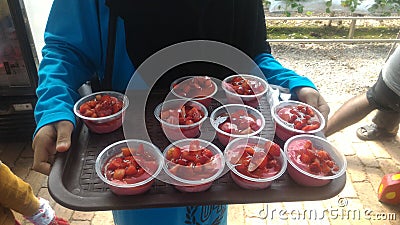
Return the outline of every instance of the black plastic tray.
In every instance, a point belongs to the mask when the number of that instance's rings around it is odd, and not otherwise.
[[[103,148],[116,141],[124,139],[122,128],[110,134],[95,134],[89,131],[85,125],[79,124],[74,135],[71,149],[67,152],[58,154],[48,180],[49,192],[55,201],[68,208],[81,211],[114,210],[165,207],[171,207],[193,205],[218,204],[233,204],[256,203],[324,200],[335,196],[344,188],[346,181],[346,174],[334,180],[326,186],[315,188],[301,186],[293,182],[287,173],[275,181],[269,188],[262,190],[245,190],[235,184],[228,173],[216,180],[209,190],[199,193],[181,193],[171,185],[157,180],[146,194],[131,196],[118,196],[112,193],[96,174],[94,165],[97,156]],[[163,150],[169,143],[162,132],[158,122],[154,117],[152,110],[163,98],[156,98],[152,95],[153,101],[149,101],[146,113],[146,124],[154,144]],[[268,101],[264,97],[261,110],[266,120],[266,127],[262,133],[265,138],[274,139],[275,127],[271,117]],[[213,102],[209,109],[210,111],[220,104]],[[222,147],[217,140],[213,140],[217,146]],[[279,140],[275,139],[276,142],[282,144]],[[209,127],[209,131],[213,130]]]

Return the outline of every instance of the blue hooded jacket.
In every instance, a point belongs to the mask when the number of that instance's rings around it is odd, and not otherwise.
[[[37,125],[35,133],[43,126],[57,121],[66,120],[70,121],[75,125],[75,117],[72,109],[74,104],[80,96],[77,91],[80,86],[97,74],[100,78],[104,76],[106,56],[109,13],[109,9],[105,4],[105,0],[99,0],[97,7],[96,1],[68,0],[54,0],[44,35],[45,45],[42,51],[43,58],[40,64],[38,73],[39,79],[37,91],[38,100],[35,110],[35,118]],[[253,59],[267,78],[268,83],[281,86],[292,91],[297,87],[306,86],[316,88],[308,78],[297,74],[293,71],[283,67],[271,54],[263,53],[258,55]],[[117,24],[116,42],[113,73],[113,89],[123,92],[126,88],[135,70],[126,50],[124,25],[120,17]],[[135,76],[133,80],[141,86],[147,85],[139,76]]]

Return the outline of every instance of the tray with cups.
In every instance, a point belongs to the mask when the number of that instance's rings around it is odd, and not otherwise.
[[[49,192],[58,203],[70,209],[85,211],[131,209],[211,204],[237,204],[319,200],[330,198],[338,194],[344,187],[346,180],[346,162],[342,154],[324,138],[315,138],[315,134],[324,122],[316,110],[296,101],[289,101],[285,104],[270,106],[269,84],[258,77],[250,75],[233,75],[220,82],[207,76],[190,76],[177,80],[170,87],[172,99],[167,99],[167,90],[152,90],[143,109],[145,129],[149,139],[142,139],[132,133],[138,134],[141,128],[120,121],[133,116],[128,105],[133,102],[132,95],[103,92],[90,95],[83,98],[75,104],[74,111],[80,120],[74,133],[71,149],[67,152],[58,154],[49,177]],[[300,131],[307,123],[315,127]],[[278,125],[280,136],[276,136],[275,130]],[[316,115],[316,119],[312,118],[312,113]],[[306,124],[300,127],[299,122]]]

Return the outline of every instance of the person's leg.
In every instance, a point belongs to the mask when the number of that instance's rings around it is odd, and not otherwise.
[[[400,118],[400,114],[399,112],[389,111],[381,111],[379,110],[374,117],[372,121],[372,122],[376,124],[378,128],[383,129],[388,133],[393,135],[394,136],[396,135],[399,129]]]
[[[369,113],[375,109],[375,107],[370,105],[368,100],[366,94],[361,94],[363,95],[356,96],[350,99],[346,102],[334,113],[332,117],[328,119],[327,125],[325,131],[325,136],[329,136],[359,121],[369,114]]]
[[[362,140],[375,140],[381,137],[395,137],[399,127],[400,115],[400,97],[394,92],[389,88],[383,80],[382,75],[380,75],[377,82],[374,85],[368,92],[367,94],[370,105],[375,105],[378,110],[377,114],[374,117],[371,124],[360,127],[357,131],[357,136]]]
[[[152,224],[175,225],[197,224],[208,225],[227,225],[227,205],[208,205],[206,206],[190,206],[184,207],[162,208],[147,209],[127,210],[114,210],[113,213],[114,223],[117,225],[147,225]]]

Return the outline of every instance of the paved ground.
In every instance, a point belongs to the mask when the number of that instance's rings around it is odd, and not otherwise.
[[[345,153],[348,164],[346,185],[343,191],[334,198],[321,201],[303,202],[250,204],[240,205],[230,205],[228,212],[228,225],[288,224],[368,224],[400,224],[400,206],[390,206],[380,203],[377,198],[377,191],[383,174],[400,172],[400,134],[394,139],[382,140],[374,142],[365,142],[358,139],[355,135],[355,129],[370,120],[372,114],[361,122],[345,129],[341,132],[328,138],[338,148]],[[58,216],[66,218],[74,225],[113,225],[111,211],[83,212],[70,210],[53,201],[47,189],[47,177],[30,169],[33,155],[30,141],[12,143],[0,143],[0,157],[3,162],[10,166],[16,174],[32,185],[34,191],[37,195],[50,200]],[[333,111],[339,106],[338,102],[329,102]],[[29,224],[21,216],[17,214],[17,218],[25,224]]]

